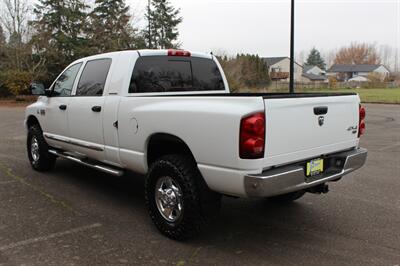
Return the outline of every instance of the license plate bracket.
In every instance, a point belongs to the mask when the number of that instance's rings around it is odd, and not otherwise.
[[[307,178],[316,176],[324,172],[324,159],[320,158],[316,158],[316,159],[311,160],[306,163],[306,176]]]

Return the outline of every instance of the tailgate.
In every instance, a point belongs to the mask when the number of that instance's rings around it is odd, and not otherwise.
[[[352,130],[358,126],[359,99],[358,95],[348,95],[346,96],[299,97],[291,98],[268,98],[264,99],[266,114],[266,132],[265,159],[265,166],[279,165],[317,157],[322,155],[347,149],[358,146],[357,130]]]

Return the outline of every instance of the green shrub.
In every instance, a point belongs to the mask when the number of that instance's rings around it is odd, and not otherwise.
[[[28,94],[28,87],[31,82],[33,78],[33,74],[27,71],[9,70],[10,71],[5,71],[1,73],[0,74],[0,83],[2,84],[1,89],[2,92],[0,94],[4,94],[6,97],[8,93],[15,96],[19,95]]]

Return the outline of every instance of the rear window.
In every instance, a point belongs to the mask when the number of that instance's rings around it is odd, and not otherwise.
[[[129,88],[129,93],[160,92],[198,91],[225,90],[221,74],[217,66],[213,60],[204,58],[188,57],[151,56],[139,57],[133,71]]]

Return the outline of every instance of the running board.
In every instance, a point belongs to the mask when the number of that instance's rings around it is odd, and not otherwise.
[[[67,159],[84,165],[100,171],[116,176],[122,176],[124,173],[124,171],[115,169],[108,166],[95,164],[95,163],[88,162],[78,158],[74,157],[70,155],[65,154],[65,153],[54,150],[49,150],[49,153]]]

